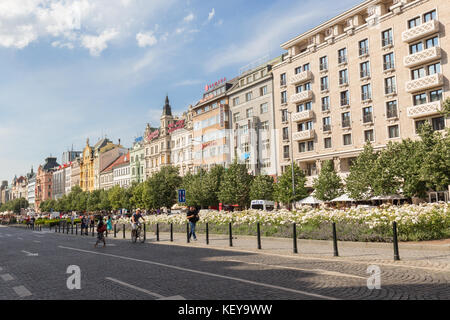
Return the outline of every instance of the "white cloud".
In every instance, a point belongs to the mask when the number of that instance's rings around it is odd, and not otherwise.
[[[144,48],[148,46],[152,46],[156,44],[158,41],[156,37],[154,35],[152,31],[148,31],[150,32],[141,33],[141,32],[136,35],[136,39],[139,47]]]
[[[82,37],[82,44],[85,48],[89,49],[91,55],[94,56],[99,56],[103,50],[105,50],[108,46],[108,42],[112,40],[118,36],[119,34],[120,33],[113,29],[103,31],[99,36],[86,35]]]
[[[182,19],[186,22],[190,22],[193,21],[195,17],[193,13],[191,13],[187,16],[183,18],[185,19]]]
[[[209,11],[208,17],[208,21],[210,21],[214,18],[215,14],[215,9],[214,7],[210,13]]]
[[[180,34],[184,32],[185,30],[185,28],[177,28],[175,32],[176,34]]]
[[[190,80],[186,80],[178,82],[174,84],[175,87],[184,86],[190,86],[202,84],[205,82],[202,80],[192,79]]]
[[[67,48],[71,50],[74,49],[75,45],[74,47],[73,43],[67,42],[68,43],[63,43],[59,41],[54,41],[53,43],[52,41],[52,46],[58,48]]]

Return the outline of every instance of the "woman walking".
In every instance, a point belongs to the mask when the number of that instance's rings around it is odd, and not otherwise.
[[[97,228],[97,241],[95,245],[96,248],[99,242],[103,242],[103,247],[107,246],[106,245],[104,234],[104,233],[107,229],[107,227],[102,218],[98,220],[100,221],[99,222]]]

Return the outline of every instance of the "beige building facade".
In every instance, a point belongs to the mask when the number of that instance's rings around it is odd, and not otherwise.
[[[448,53],[450,49],[450,39],[445,30],[450,30],[450,1],[434,0],[369,0],[359,5],[301,35],[282,44],[282,48],[288,51],[283,57],[283,61],[273,67],[275,115],[278,137],[279,173],[284,172],[291,162],[291,153],[308,177],[308,186],[312,185],[313,178],[317,175],[324,160],[333,160],[339,175],[344,178],[348,175],[350,165],[361,151],[367,140],[377,149],[384,148],[388,142],[407,138],[418,139],[417,128],[427,120],[435,130],[442,130],[449,126],[450,122],[439,113],[443,101],[448,96],[449,84]]]

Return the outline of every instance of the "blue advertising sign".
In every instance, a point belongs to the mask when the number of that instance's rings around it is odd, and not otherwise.
[[[185,203],[186,201],[186,191],[185,189],[182,189],[178,190],[178,202],[181,203]]]

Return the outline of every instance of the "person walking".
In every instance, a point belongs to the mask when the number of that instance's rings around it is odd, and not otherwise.
[[[189,237],[189,241],[193,236],[194,241],[197,241],[197,238],[195,232],[196,223],[199,221],[199,215],[198,211],[195,207],[191,206],[190,206],[188,211],[187,214],[187,218],[189,221],[190,228]]]
[[[87,232],[88,227],[86,226],[88,226],[88,222],[85,214],[84,214],[81,219],[81,235],[83,235],[83,230],[84,230],[86,235],[88,234],[88,230]]]
[[[103,242],[103,247],[107,246],[106,245],[105,236],[104,238],[104,233],[107,229],[107,227],[102,218],[100,218],[99,221],[97,228],[97,239],[96,243],[94,247],[96,248],[98,244],[98,243]]]
[[[112,219],[111,215],[108,215],[107,224],[107,234],[112,231],[113,228],[112,223]]]

